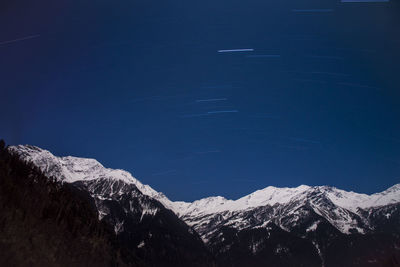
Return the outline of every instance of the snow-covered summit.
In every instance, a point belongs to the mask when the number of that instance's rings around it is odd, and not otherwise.
[[[218,197],[206,198],[189,203],[180,204],[180,214],[186,214],[195,215],[216,213],[226,211],[236,211],[245,210],[262,206],[273,206],[276,204],[287,204],[295,201],[306,202],[312,198],[312,196],[324,197],[328,199],[337,206],[351,211],[356,213],[358,208],[367,208],[387,205],[400,202],[400,184],[398,184],[380,193],[376,193],[371,195],[349,192],[328,186],[311,186],[303,185],[293,188],[281,188],[270,186],[252,193],[236,200],[229,200],[222,197]]]
[[[364,208],[362,209],[373,207],[382,206],[395,203],[400,202],[400,184],[397,184],[386,190],[382,192],[370,195],[357,193],[350,191],[350,192],[339,189],[332,187],[323,190],[326,196],[336,205],[354,212],[359,208]]]
[[[252,193],[236,200],[230,200],[220,196],[204,198],[193,202],[175,201],[171,201],[162,193],[155,190],[148,185],[143,184],[128,172],[122,170],[106,168],[96,160],[92,159],[73,157],[57,157],[48,151],[34,146],[27,145],[9,146],[9,150],[20,155],[23,159],[31,162],[37,166],[49,176],[57,177],[61,181],[70,183],[78,181],[92,180],[96,179],[105,178],[113,180],[119,180],[130,184],[134,184],[142,193],[151,197],[159,201],[166,207],[172,210],[180,216],[195,216],[218,213],[228,211],[239,211],[246,210],[262,206],[270,206],[287,204],[295,202],[304,203],[308,202],[315,197],[328,199],[336,206],[353,212],[357,212],[358,208],[365,208],[381,206],[400,202],[400,184],[395,185],[388,189],[382,192],[369,195],[346,191],[328,186],[311,186],[303,185],[293,188],[281,188],[270,186]]]
[[[98,179],[99,178],[106,178],[120,180],[129,183],[135,183],[136,178],[133,178],[131,174],[123,170],[106,168],[95,159],[74,157],[70,156],[62,157],[57,157],[48,151],[34,146],[27,145],[9,146],[9,150],[14,153],[18,153],[22,159],[31,162],[42,170],[47,176],[54,177],[63,182],[72,183],[77,181]]]
[[[32,163],[43,171],[47,176],[57,178],[59,181],[64,182],[71,183],[79,181],[88,181],[98,179],[107,179],[111,181],[121,181],[130,184],[134,184],[143,194],[151,197],[161,202],[166,207],[175,211],[173,203],[162,193],[155,190],[148,185],[142,183],[128,172],[123,170],[107,168],[105,167],[95,159],[75,157],[70,156],[60,157],[55,156],[50,152],[35,146],[27,145],[19,145],[17,146],[10,146],[8,149],[13,153],[17,154],[24,160]]]
[[[312,186],[302,185],[293,188],[269,186],[235,200],[227,199],[220,196],[207,197],[193,202],[171,201],[165,195],[142,183],[126,171],[107,168],[96,160],[76,157],[58,157],[46,150],[32,146],[12,146],[9,150],[40,168],[47,176],[51,176],[64,183],[71,183],[79,189],[88,193],[96,207],[99,219],[113,227],[115,234],[130,242],[132,246],[142,250],[151,244],[168,243],[171,239],[171,229],[178,229],[179,233],[176,237],[182,240],[182,233],[189,233],[201,238],[206,246],[215,254],[232,259],[237,254],[257,256],[256,258],[272,257],[287,258],[297,251],[301,253],[301,259],[305,252],[320,258],[322,265],[340,248],[344,248],[336,255],[355,254],[354,262],[359,262],[360,258],[358,252],[359,248],[375,247],[368,254],[376,253],[376,248],[392,251],[397,248],[399,227],[400,184],[395,185],[382,192],[369,195],[346,191],[330,186]],[[305,266],[321,266],[308,261]],[[173,227],[168,229],[168,223],[173,219]],[[164,208],[172,210],[179,218],[175,216]],[[166,234],[160,234],[160,229],[166,230]],[[389,244],[385,248],[380,244]]]

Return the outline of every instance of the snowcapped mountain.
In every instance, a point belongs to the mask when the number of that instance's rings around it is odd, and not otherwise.
[[[159,200],[165,206],[181,216],[212,214],[227,211],[241,211],[262,206],[272,206],[276,204],[284,205],[291,202],[303,200],[304,201],[312,195],[317,194],[326,198],[338,207],[357,213],[357,209],[363,209],[391,204],[400,202],[400,184],[397,184],[382,192],[371,195],[349,192],[328,186],[312,186],[303,185],[293,188],[279,188],[270,186],[252,193],[237,200],[229,200],[220,196],[204,198],[193,202],[171,201],[162,193],[155,190],[148,185],[143,184],[128,172],[123,170],[106,168],[95,159],[72,157],[73,156],[61,157],[56,157],[48,151],[34,146],[27,145],[9,146],[10,151],[17,153],[25,160],[32,162],[49,176],[54,177],[61,181],[71,183],[78,181],[86,181],[104,178],[124,182],[128,184],[134,184],[143,194]]]
[[[383,206],[400,202],[400,183],[380,193],[369,195],[350,192],[327,186],[310,186],[304,185],[294,188],[279,188],[271,186],[262,189],[236,200],[229,200],[221,196],[204,198],[193,202],[171,201],[162,193],[155,190],[148,185],[143,184],[126,171],[106,168],[94,159],[71,157],[56,157],[46,150],[33,146],[24,146],[20,145],[8,148],[13,152],[17,153],[25,160],[32,162],[48,175],[64,182],[71,183],[81,181],[88,183],[93,180],[109,180],[107,193],[112,194],[123,194],[124,190],[116,192],[117,188],[116,184],[134,184],[141,193],[159,201],[167,208],[173,211],[190,225],[196,227],[203,224],[209,218],[216,214],[240,214],[246,211],[267,206],[280,208],[280,214],[279,219],[289,216],[295,216],[298,208],[306,204],[312,207],[313,211],[327,219],[340,231],[347,234],[354,226],[361,234],[369,229],[367,223],[362,228],[356,227],[362,219],[357,217],[362,210]],[[234,220],[234,226],[241,228],[248,227],[248,221]],[[279,223],[281,227],[288,229],[291,225]],[[289,207],[285,214],[281,212],[282,207]]]
[[[7,148],[11,153],[19,155],[24,161],[31,162],[41,170],[47,177],[51,177],[60,182],[72,185],[82,192],[88,192],[91,198],[90,202],[94,204],[98,212],[98,218],[112,227],[119,241],[124,247],[133,252],[148,266],[187,266],[190,262],[191,266],[210,266],[211,257],[197,233],[190,228],[171,211],[163,206],[157,199],[166,197],[162,194],[157,192],[147,185],[143,185],[129,173],[125,171],[106,168],[97,161],[93,159],[70,157],[56,157],[48,151],[32,146],[16,146]]]
[[[244,210],[261,206],[272,206],[276,204],[284,204],[309,197],[313,193],[320,193],[330,200],[337,206],[351,211],[356,212],[358,208],[365,208],[382,206],[394,203],[400,202],[400,184],[397,184],[383,192],[370,195],[349,192],[332,187],[324,186],[318,186],[312,187],[304,185],[294,188],[279,188],[270,186],[264,189],[255,192],[234,201],[226,199],[222,197],[212,197],[199,200],[192,203],[186,203],[180,206],[178,211],[184,214],[206,214],[225,211],[235,211]]]
[[[237,200],[228,200],[222,197],[214,197],[202,199],[191,203],[180,204],[176,209],[178,214],[190,225],[196,228],[212,220],[215,216],[223,214],[232,217],[224,225],[234,226],[240,229],[247,228],[253,225],[256,227],[265,222],[265,218],[269,218],[283,229],[290,229],[296,226],[296,222],[295,218],[299,218],[299,209],[306,206],[312,209],[312,211],[327,220],[340,231],[348,235],[352,229],[364,234],[367,230],[372,230],[371,226],[362,216],[362,211],[367,210],[400,202],[400,185],[396,185],[383,192],[370,195],[347,192],[333,187],[323,186],[317,186],[313,187],[302,185],[295,188],[284,188],[268,187],[248,195]],[[250,210],[256,210],[262,207],[270,207],[274,210],[268,214],[267,217],[262,217],[257,224],[244,219],[242,215]],[[294,220],[287,220],[290,216]],[[200,233],[204,232],[198,229]]]
[[[10,146],[8,150],[40,168],[49,177],[53,177],[62,182],[69,183],[89,192],[93,198],[99,213],[99,218],[113,225],[116,235],[135,237],[125,239],[129,246],[137,248],[154,245],[151,241],[152,232],[139,232],[135,229],[145,221],[149,222],[160,216],[171,223],[170,216],[174,213],[190,227],[182,231],[194,236],[184,238],[195,238],[199,234],[204,243],[216,258],[219,265],[237,266],[251,262],[257,265],[267,260],[274,266],[291,265],[302,266],[344,266],[337,255],[352,253],[352,266],[374,266],[390,255],[400,253],[400,183],[384,191],[370,195],[349,192],[328,186],[310,186],[302,185],[295,188],[279,188],[270,186],[236,200],[229,200],[220,196],[201,199],[193,202],[171,201],[163,194],[142,183],[126,171],[106,168],[94,159],[70,157],[56,157],[49,152],[35,146]],[[299,257],[304,258],[302,264],[298,264]],[[230,261],[235,258],[235,265]],[[174,211],[169,215],[168,210]]]

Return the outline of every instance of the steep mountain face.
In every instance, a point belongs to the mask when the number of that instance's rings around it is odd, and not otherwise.
[[[72,157],[58,158],[54,156],[49,152],[32,146],[8,147],[13,155],[18,155],[24,160],[32,163],[43,171],[47,177],[52,177],[63,185],[67,185],[87,194],[88,201],[96,207],[97,215],[96,220],[102,222],[111,227],[117,243],[127,251],[137,257],[137,261],[146,266],[213,266],[213,260],[197,233],[189,227],[170,210],[165,208],[159,201],[141,192],[136,185],[142,185],[128,173],[121,170],[106,169],[94,159],[81,159]]]
[[[156,200],[144,194],[133,184],[127,183],[122,180],[115,180],[111,178],[99,178],[99,179],[84,181],[78,181],[71,184],[90,193],[94,201],[99,213],[99,219],[113,226],[115,234],[123,247],[133,251],[150,266],[212,266],[211,254],[209,254],[197,233],[175,215],[171,210],[167,209],[160,203]]]
[[[301,187],[292,189],[274,189],[268,188],[264,191],[274,191],[267,198],[267,204],[258,205],[258,192],[237,201],[230,201],[218,199],[210,199],[200,200],[203,204],[193,203],[196,208],[192,210],[188,208],[182,218],[197,231],[219,260],[219,264],[232,266],[227,260],[233,259],[244,264],[250,258],[256,261],[252,264],[261,266],[269,259],[282,257],[282,261],[278,259],[270,266],[282,266],[283,257],[286,261],[284,266],[381,266],[382,262],[394,255],[399,255],[400,250],[399,211],[400,207],[399,203],[371,207],[346,209],[335,204],[329,197],[335,189],[323,187]],[[214,206],[214,210],[200,208],[211,201],[218,201],[219,205]],[[271,200],[271,196],[279,196],[279,201]],[[288,237],[276,236],[283,231]],[[296,252],[302,251],[303,261]],[[286,243],[281,241],[286,239],[291,241]],[[274,255],[269,255],[270,251],[275,251]],[[243,255],[244,250],[248,253]]]
[[[0,142],[0,266],[115,266],[145,266],[145,263],[136,256],[134,251],[128,251],[119,245],[111,228],[106,224],[98,220],[97,211],[89,199],[87,192],[79,190],[68,184],[62,184],[51,180],[34,166],[22,161],[17,157],[10,154],[4,147],[4,143]]]
[[[171,262],[179,258],[192,262],[190,266],[213,262],[204,248],[203,243],[213,255],[218,266],[241,266],[248,264],[260,266],[380,266],[385,263],[394,267],[400,254],[400,183],[383,192],[370,195],[347,192],[333,187],[323,186],[312,187],[303,185],[296,188],[284,188],[268,187],[236,200],[229,200],[222,197],[211,197],[192,202],[170,201],[165,195],[141,183],[127,172],[105,168],[96,160],[71,157],[56,157],[46,150],[31,146],[15,146],[8,150],[38,167],[47,175],[89,193],[97,208],[100,220],[112,226],[121,244],[134,251],[139,257],[158,266],[165,258]],[[198,252],[193,255],[190,251]]]

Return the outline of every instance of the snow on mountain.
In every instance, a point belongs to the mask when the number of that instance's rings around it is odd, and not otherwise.
[[[382,206],[394,203],[400,202],[400,184],[397,184],[386,190],[382,192],[373,194],[371,195],[355,193],[356,192],[349,192],[332,187],[330,188],[325,187],[326,194],[331,201],[338,206],[345,208],[354,212],[356,212],[358,208],[366,208]]]
[[[249,209],[261,206],[263,206],[288,203],[290,200],[298,198],[311,188],[308,186],[302,185],[295,188],[279,188],[270,186],[264,189],[256,191],[237,200],[228,200],[222,197],[212,197],[201,199],[187,205],[184,214],[198,215],[203,214],[208,214],[226,211],[236,211]]]
[[[20,145],[8,147],[10,151],[18,154],[25,160],[31,162],[42,170],[47,176],[55,178],[62,182],[71,183],[82,181],[102,180],[106,179],[109,180],[109,193],[113,186],[115,190],[120,187],[114,185],[118,182],[122,182],[128,184],[134,184],[143,194],[151,197],[163,203],[167,207],[171,209],[169,200],[163,194],[152,189],[149,185],[145,185],[135,178],[128,172],[123,170],[106,168],[100,163],[94,159],[83,158],[67,156],[68,157],[57,157],[48,151],[31,145]]]
[[[129,184],[134,184],[142,193],[159,201],[167,208],[173,211],[190,225],[201,224],[207,224],[216,214],[223,219],[230,216],[232,220],[227,224],[232,225],[239,222],[242,226],[248,224],[240,218],[245,211],[268,206],[272,207],[281,206],[289,207],[287,211],[280,211],[276,215],[281,217],[286,216],[296,217],[295,211],[306,204],[312,207],[315,212],[325,218],[342,232],[348,233],[350,228],[356,228],[360,224],[353,215],[358,213],[359,208],[364,209],[386,205],[400,202],[400,183],[382,192],[369,195],[350,192],[327,186],[312,186],[303,185],[293,188],[279,188],[270,186],[252,193],[236,200],[229,200],[220,196],[204,198],[193,202],[171,201],[162,193],[155,190],[148,185],[143,184],[126,171],[106,168],[96,160],[92,159],[72,157],[56,157],[48,151],[34,146],[27,145],[9,146],[10,151],[19,154],[24,160],[29,161],[40,168],[46,175],[55,177],[63,182],[72,183],[78,181],[89,181],[97,179],[106,179],[120,181]],[[285,228],[285,224],[281,223],[281,227]],[[358,231],[363,233],[363,228]]]
[[[349,210],[356,213],[358,208],[367,208],[387,205],[400,202],[400,183],[385,191],[371,195],[349,192],[332,187],[324,186],[319,186],[311,187],[306,185],[302,185],[294,188],[279,188],[271,186],[265,188],[254,192],[237,200],[229,200],[222,197],[212,197],[206,198],[189,203],[181,204],[179,210],[181,214],[189,214],[194,215],[209,214],[226,211],[239,211],[267,205],[272,206],[276,204],[286,204],[290,202],[307,198],[311,193],[318,193],[322,194],[339,207]]]
[[[95,159],[81,158],[68,156],[66,157],[56,157],[48,151],[34,146],[25,145],[27,146],[18,145],[20,146],[13,146],[9,147],[9,151],[18,153],[24,160],[31,162],[36,166],[38,166],[47,176],[54,177],[63,182],[72,183],[77,181],[98,179],[99,178],[112,178],[130,183],[135,183],[135,179],[127,172],[122,170],[108,169],[106,168]]]
[[[143,184],[128,172],[123,170],[106,168],[95,159],[83,158],[69,156],[65,157],[56,157],[48,151],[34,146],[27,145],[9,146],[9,150],[20,155],[25,160],[31,162],[36,166],[37,166],[48,176],[57,178],[60,181],[70,183],[78,181],[86,181],[104,178],[109,178],[107,179],[122,181],[129,184],[133,184],[144,194],[156,198],[162,198],[163,194],[156,191],[149,186]]]

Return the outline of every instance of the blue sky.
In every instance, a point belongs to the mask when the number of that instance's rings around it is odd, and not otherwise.
[[[343,189],[369,193],[380,191],[400,181],[400,78],[398,74],[399,48],[400,4],[394,1],[379,3],[343,3],[335,1],[226,1],[107,1],[56,1],[44,0],[39,3],[21,0],[3,2],[0,6],[0,73],[2,99],[0,136],[11,144],[33,144],[49,150],[58,155],[70,155],[95,158],[108,167],[125,169],[174,200],[192,200],[212,195],[236,198],[267,186],[332,185]]]

